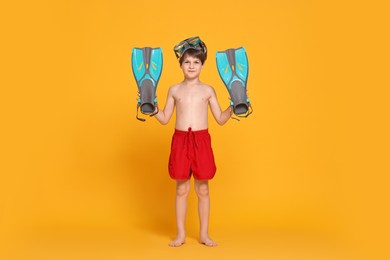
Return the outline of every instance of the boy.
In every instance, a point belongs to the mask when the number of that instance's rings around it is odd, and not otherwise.
[[[194,37],[185,40],[174,47],[174,49],[184,76],[184,80],[178,84],[170,87],[165,106],[163,110],[159,110],[155,117],[160,123],[164,125],[168,123],[176,106],[176,115],[175,132],[172,139],[171,152],[169,162],[169,173],[171,177],[176,180],[176,214],[177,234],[176,239],[168,244],[174,247],[180,246],[185,243],[185,220],[187,204],[187,198],[190,188],[190,181],[191,173],[194,175],[195,183],[194,187],[198,198],[198,211],[200,222],[200,242],[208,246],[215,246],[218,244],[209,237],[208,231],[210,204],[208,180],[212,179],[216,171],[210,136],[208,132],[208,105],[218,124],[223,125],[228,121],[232,114],[232,108],[229,106],[226,110],[222,111],[213,88],[201,82],[199,78],[204,63],[207,58],[207,49],[205,44],[201,41],[199,37]]]

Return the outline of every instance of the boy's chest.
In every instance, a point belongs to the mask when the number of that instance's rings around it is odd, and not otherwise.
[[[208,101],[210,97],[205,92],[194,89],[195,90],[190,89],[192,90],[187,90],[179,91],[176,95],[175,97],[176,103],[186,104],[187,103],[208,103]]]

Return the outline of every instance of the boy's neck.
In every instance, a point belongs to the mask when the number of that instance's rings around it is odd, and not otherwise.
[[[183,80],[184,85],[185,84],[196,84],[200,83],[200,82],[199,78],[190,79],[186,78]]]

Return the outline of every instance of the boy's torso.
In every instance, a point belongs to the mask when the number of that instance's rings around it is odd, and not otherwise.
[[[196,131],[197,130],[208,129],[208,106],[211,95],[210,93],[211,87],[206,85],[202,83],[194,84],[181,84],[174,86],[173,97],[175,101],[176,109],[176,129],[186,131],[189,127]]]

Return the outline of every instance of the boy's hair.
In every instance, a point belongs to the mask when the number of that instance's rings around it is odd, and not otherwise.
[[[188,56],[196,58],[200,60],[202,64],[203,65],[207,58],[207,52],[205,53],[198,49],[190,48],[185,51],[184,55],[181,56],[179,60],[180,66],[181,66],[185,58]]]

